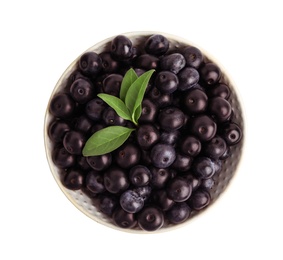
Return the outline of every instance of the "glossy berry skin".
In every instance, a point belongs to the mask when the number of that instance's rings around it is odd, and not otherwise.
[[[127,122],[126,121],[126,120],[120,117],[115,111],[115,110],[110,107],[108,107],[103,111],[102,118],[104,123],[108,126],[118,125],[119,126],[125,126]]]
[[[75,131],[70,131],[66,133],[63,139],[63,143],[64,147],[70,154],[79,155],[80,155],[84,146],[85,142],[85,137],[81,132]]]
[[[88,80],[82,78],[78,78],[80,79],[75,80],[71,86],[70,89],[70,93],[73,99],[80,104],[84,104],[89,101],[94,97],[94,88],[91,82]]]
[[[152,55],[148,54],[142,54],[136,59],[135,64],[137,68],[140,68],[146,70],[157,69],[159,65],[159,59],[156,57]]]
[[[89,174],[86,175],[85,184],[87,189],[94,193],[101,193],[105,191],[106,190],[104,184],[103,175],[100,173],[96,171],[93,170],[87,173]]]
[[[185,123],[185,118],[186,120],[184,113],[179,109],[175,107],[168,107],[159,112],[158,119],[158,121],[162,129],[166,131],[173,131],[178,129],[182,127]]]
[[[122,228],[132,228],[137,225],[136,224],[137,222],[135,218],[135,214],[126,212],[125,210],[120,207],[117,207],[114,211],[112,216],[114,221],[116,225]]]
[[[186,92],[184,96],[183,103],[184,108],[188,114],[197,114],[205,112],[207,106],[208,100],[208,98],[204,91],[201,90],[197,88],[195,88]]]
[[[113,57],[117,60],[119,60],[123,61],[128,60],[132,57],[133,53],[133,49],[131,40],[125,36],[121,35],[118,35],[112,40],[111,45],[111,53]]]
[[[120,168],[114,166],[107,169],[104,174],[104,185],[108,192],[115,194],[120,193],[124,191],[128,188],[130,183],[129,182],[126,172]]]
[[[101,211],[105,214],[109,216],[113,216],[112,215],[114,211],[117,207],[119,205],[119,201],[118,201],[117,197],[111,194],[104,194],[106,195],[102,195],[99,199],[99,207]]]
[[[158,108],[161,108],[166,107],[172,104],[173,100],[173,98],[171,94],[166,93],[166,94],[161,92],[158,88],[154,86],[153,88],[149,90],[146,96],[146,98],[150,99],[150,101],[154,103]]]
[[[76,161],[75,160],[75,156],[69,153],[68,152],[64,147],[57,147],[52,153],[52,159],[54,163],[58,168],[62,168],[63,169],[68,168],[74,165]]]
[[[74,130],[79,131],[85,134],[89,132],[93,125],[93,121],[85,115],[84,114],[74,119],[72,123],[73,127]]]
[[[82,188],[84,181],[83,173],[79,170],[74,169],[70,169],[66,174],[64,177],[63,181],[63,185],[67,188],[71,190],[78,190]]]
[[[157,113],[157,108],[156,104],[152,102],[152,101],[147,98],[145,98],[142,102],[142,112],[140,117],[138,121],[142,123],[153,123],[155,121]]]
[[[183,177],[192,188],[192,192],[193,192],[201,185],[202,181],[203,180],[201,180],[195,176],[190,171],[188,172],[187,173],[182,175],[182,179]]]
[[[202,53],[198,48],[191,46],[187,47],[183,50],[183,53],[182,53],[186,61],[186,66],[192,67],[198,69],[203,62],[203,60],[204,58]]]
[[[178,74],[180,70],[184,68],[186,64],[186,63],[185,59],[183,55],[179,53],[175,53],[164,56],[160,60],[160,66],[161,70],[170,71],[176,74]]]
[[[86,52],[80,57],[79,62],[79,67],[82,73],[87,76],[94,77],[99,73],[102,68],[102,61],[100,57],[97,53],[93,52]]]
[[[162,35],[156,34],[151,36],[146,40],[145,45],[145,51],[150,54],[158,56],[165,54],[169,48],[169,42],[167,38]]]
[[[219,82],[221,75],[221,71],[219,67],[214,63],[210,63],[207,63],[200,67],[200,75],[202,80],[206,85],[211,86],[216,84]]]
[[[141,197],[144,201],[148,200],[149,196],[150,197],[152,190],[152,189],[149,185],[145,185],[147,186],[135,187],[134,186],[133,191],[137,193],[139,197]]]
[[[202,179],[206,179],[210,178],[214,175],[216,170],[215,167],[215,163],[208,157],[199,157],[194,160],[192,167],[193,172],[195,176]]]
[[[155,144],[151,150],[150,156],[153,164],[153,165],[158,168],[166,168],[170,166],[174,161],[176,157],[176,153],[174,147],[170,145],[164,144]]]
[[[91,119],[95,121],[99,121],[102,117],[102,113],[105,109],[106,108],[106,104],[99,98],[94,98],[87,103],[85,107],[85,112],[87,116]]]
[[[174,130],[176,131],[162,131],[160,137],[160,143],[162,143],[170,145],[175,146],[175,145],[177,141],[180,136],[180,134],[179,130]]]
[[[138,164],[141,155],[140,148],[139,148],[134,144],[130,143],[126,143],[120,147],[115,151],[115,160],[118,165],[123,168],[126,169],[130,168],[137,164]]]
[[[109,74],[103,81],[103,83],[102,88],[104,93],[114,96],[119,97],[120,90],[122,79],[123,81],[123,76],[119,74]]]
[[[75,108],[75,103],[73,99],[67,94],[63,93],[59,93],[54,96],[53,97],[50,103],[50,105],[49,110],[52,115],[59,118],[68,118],[72,116]]]
[[[82,169],[84,171],[90,171],[92,169],[87,161],[87,157],[83,156],[84,155],[80,156],[79,155],[77,156],[76,157],[76,161],[78,168]]]
[[[166,216],[169,221],[174,224],[178,224],[182,223],[187,220],[190,216],[191,212],[191,210],[187,203],[183,202],[179,203],[177,203],[173,205],[171,209],[170,209],[166,212]]]
[[[226,99],[219,97],[213,97],[215,98],[211,98],[208,105],[208,110],[212,117],[219,122],[222,123],[226,121],[231,117],[232,113],[232,109],[230,104]]]
[[[112,154],[110,153],[106,153],[108,154],[105,154],[97,156],[90,156],[86,158],[87,162],[90,166],[93,169],[97,171],[102,171],[106,169],[111,165],[112,161]]]
[[[179,81],[178,88],[180,91],[184,91],[189,89],[197,85],[199,81],[199,72],[195,69],[191,67],[186,67],[178,73],[178,77]]]
[[[235,145],[241,141],[243,133],[242,134],[242,129],[235,123],[228,123],[224,125],[221,131],[222,135],[222,136],[228,145],[231,146]]]
[[[208,192],[204,189],[200,189],[196,191],[195,191],[191,197],[190,198],[188,202],[189,206],[193,209],[196,210],[200,210],[204,208],[210,203],[211,199],[209,192]]]
[[[166,211],[170,209],[175,203],[172,199],[169,198],[167,194],[165,189],[159,189],[161,190],[156,190],[153,195],[153,199],[156,204],[161,210]]]
[[[181,202],[185,201],[191,196],[192,192],[192,187],[185,179],[180,177],[176,177],[176,178],[171,179],[167,185],[166,190],[167,194],[169,198],[176,202]]]
[[[212,139],[215,135],[217,130],[217,126],[215,122],[209,117],[206,115],[201,115],[194,118],[190,121],[190,127],[191,133],[197,137],[201,142],[204,141],[208,141]]]
[[[164,188],[167,182],[171,177],[171,175],[169,169],[165,169],[153,167],[150,167],[151,177],[150,183],[151,187],[156,188],[154,189],[159,189]]]
[[[130,213],[135,213],[139,211],[143,208],[144,204],[144,200],[136,192],[132,190],[128,190],[121,194],[120,199],[120,203],[121,207],[127,212]]]
[[[143,208],[141,212],[138,215],[137,219],[139,227],[143,230],[148,231],[154,231],[159,229],[163,226],[164,222],[164,216],[162,211],[158,208],[154,206],[148,206],[144,208]]]
[[[137,166],[132,167],[129,172],[129,179],[132,184],[137,187],[144,186],[149,184],[151,178],[151,174],[149,170],[146,166],[140,165],[135,165]]]
[[[166,94],[170,94],[177,90],[179,82],[178,77],[173,73],[169,71],[161,71],[156,77],[155,81],[155,85],[161,92]]]
[[[180,148],[183,154],[194,157],[198,155],[200,153],[202,146],[200,140],[195,137],[191,135],[188,135],[182,140],[180,144]]]
[[[160,134],[158,130],[153,125],[147,124],[143,124],[145,125],[140,125],[140,126],[137,130],[136,134],[138,143],[142,150],[149,150],[153,145],[157,143],[160,137]]]
[[[113,73],[117,71],[119,67],[119,63],[115,60],[112,57],[110,52],[104,52],[100,54],[99,55],[102,61],[102,70],[106,73]]]
[[[220,97],[226,99],[227,101],[230,96],[231,92],[231,91],[229,87],[226,84],[220,83],[214,86],[210,87],[208,91],[209,96],[214,97]]]
[[[213,159],[218,159],[226,152],[227,148],[227,147],[226,143],[224,139],[217,135],[211,140],[207,143],[205,145],[204,150],[204,154],[209,157]]]
[[[63,140],[63,138],[66,133],[66,132],[70,131],[70,125],[65,122],[61,120],[55,120],[49,125],[48,130],[48,134],[51,140],[56,143],[64,141]]]
[[[180,153],[176,153],[176,158],[171,167],[178,171],[179,172],[184,172],[188,171],[191,167],[193,159],[193,158],[187,155],[182,154]]]

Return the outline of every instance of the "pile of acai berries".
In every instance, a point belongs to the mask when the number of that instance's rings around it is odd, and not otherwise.
[[[51,97],[48,110],[52,118],[48,126],[48,136],[52,144],[52,160],[60,172],[60,178],[63,185],[69,190],[80,190],[92,199],[95,206],[116,225],[123,228],[140,229],[147,231],[157,230],[166,225],[175,225],[183,222],[210,204],[212,200],[210,191],[215,183],[215,178],[221,171],[223,162],[231,156],[231,148],[241,144],[242,129],[234,120],[234,108],[229,100],[231,89],[218,65],[208,59],[198,48],[187,45],[176,47],[163,35],[156,34],[147,36],[136,46],[127,36],[119,35],[112,39],[102,53],[88,51],[79,58],[72,73],[67,77],[65,86],[61,88]],[[146,89],[142,101],[141,114],[136,125],[118,115],[113,108],[96,95],[102,93],[118,97],[124,76],[131,67],[138,76],[150,70],[154,70]],[[82,152],[87,141],[92,135],[109,126],[122,126],[134,129],[124,143],[114,151],[104,154],[85,157]]]

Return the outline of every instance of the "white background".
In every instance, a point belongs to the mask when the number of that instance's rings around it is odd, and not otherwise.
[[[0,94],[1,132],[0,208],[0,259],[96,259],[101,256],[107,259],[192,259],[283,259],[282,244],[283,221],[282,204],[283,177],[282,156],[282,86],[283,71],[282,8],[279,1],[177,1],[70,1],[0,1],[0,57],[1,89]],[[231,76],[237,87],[243,103],[246,118],[245,151],[241,166],[236,176],[226,192],[212,208],[184,228],[162,234],[137,235],[113,230],[91,220],[73,206],[58,187],[49,169],[45,155],[43,139],[43,127],[45,111],[50,95],[58,79],[70,63],[89,47],[108,37],[126,32],[147,30],[165,32],[179,36],[193,42],[217,58]]]

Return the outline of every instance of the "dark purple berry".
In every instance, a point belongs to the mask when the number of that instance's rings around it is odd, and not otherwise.
[[[84,171],[90,171],[92,169],[87,161],[87,157],[83,156],[81,156],[77,155],[76,158],[77,166]]]
[[[142,112],[140,117],[138,121],[142,123],[151,123],[155,122],[156,117],[157,113],[157,105],[153,102],[148,99],[149,98],[144,98],[142,102]]]
[[[141,212],[138,215],[137,221],[140,228],[146,231],[154,231],[159,229],[163,226],[164,222],[164,217],[163,212],[158,208],[153,206],[149,206],[144,208],[143,208]]]
[[[235,123],[228,123],[224,125],[221,131],[222,133],[222,135],[221,135],[224,139],[226,141],[227,145],[231,146],[235,145],[241,141],[242,137],[242,129]]]
[[[154,103],[157,107],[161,108],[166,107],[172,104],[173,100],[173,98],[171,94],[165,93],[161,93],[161,92],[157,87],[153,87],[153,88],[149,90],[146,96],[146,98],[150,99],[150,101]]]
[[[167,194],[169,198],[176,202],[181,202],[185,201],[191,196],[192,192],[192,187],[186,180],[186,179],[180,177],[176,177],[176,178],[171,179],[167,185],[166,190]]]
[[[108,168],[104,174],[104,185],[107,190],[111,193],[118,194],[116,193],[120,193],[124,191],[128,188],[129,184],[129,181],[126,172],[120,168],[116,167],[110,167],[112,168]]]
[[[105,214],[109,216],[112,216],[113,213],[119,203],[119,202],[116,196],[108,194],[106,195],[102,195],[99,200],[99,207],[101,211]]]
[[[93,121],[84,114],[74,119],[73,124],[73,126],[74,130],[79,131],[85,133],[89,132],[93,125]]]
[[[79,62],[79,67],[81,71],[83,74],[91,77],[95,77],[100,71],[102,68],[102,61],[98,54],[94,52],[86,52],[80,57]]]
[[[151,174],[148,168],[142,165],[137,165],[133,167],[132,167],[129,172],[129,179],[130,181],[133,185],[138,187],[147,185],[150,181],[151,177]]]
[[[111,45],[111,53],[115,59],[123,61],[125,60],[129,60],[132,57],[133,53],[133,49],[131,40],[125,36],[121,35],[118,35],[112,40]]]
[[[102,99],[98,98],[94,98],[87,103],[85,107],[85,112],[87,116],[91,119],[95,121],[99,121],[102,117],[102,112],[105,110],[106,106],[106,105]]]
[[[170,145],[175,146],[175,145],[177,141],[180,136],[180,134],[179,130],[174,130],[176,131],[172,131],[166,132],[168,131],[162,131],[160,137],[160,142],[166,144]]]
[[[182,179],[183,177],[187,182],[190,186],[191,184],[192,190],[193,193],[201,184],[201,180],[194,176],[191,172],[187,172],[187,173],[182,175]]]
[[[137,187],[133,188],[133,191],[137,193],[139,196],[140,197],[145,201],[148,200],[149,196],[150,197],[152,189],[151,187],[147,185],[148,186]]]
[[[186,65],[190,67],[192,67],[198,69],[202,63],[204,58],[202,53],[198,48],[191,46],[187,47],[183,50],[183,55],[186,61]]]
[[[152,55],[148,54],[142,54],[137,58],[135,63],[136,67],[144,69],[144,70],[157,69],[159,64],[159,59],[156,57]]]
[[[75,103],[73,99],[67,94],[63,93],[59,93],[54,95],[50,103],[50,106],[49,110],[52,115],[59,118],[68,118],[72,116],[75,108]]]
[[[215,98],[210,99],[208,106],[208,110],[212,117],[219,122],[221,122],[221,123],[226,121],[231,117],[232,113],[232,109],[230,104],[226,99],[219,97],[213,97]]]
[[[142,150],[149,150],[152,146],[158,142],[160,135],[158,130],[153,125],[145,124],[144,125],[140,125],[140,126],[137,130],[137,141]]]
[[[200,153],[201,149],[201,142],[195,137],[191,135],[187,136],[181,141],[180,146],[181,151],[185,154],[189,156],[195,157],[196,156]]]
[[[63,138],[66,133],[66,132],[70,131],[70,127],[66,122],[59,120],[55,120],[49,125],[48,130],[48,135],[52,141],[56,143],[64,141],[63,140]]]
[[[215,135],[217,130],[217,126],[215,122],[209,117],[206,115],[201,115],[194,118],[190,121],[190,127],[191,133],[197,137],[200,141],[208,141],[212,139]]]
[[[175,53],[164,56],[160,60],[160,66],[161,70],[171,71],[172,72],[176,74],[185,67],[186,63],[185,59],[183,55],[179,53]]]
[[[201,90],[197,88],[193,88],[185,93],[183,102],[184,106],[184,108],[188,114],[195,114],[205,112],[207,105],[208,98],[204,91]]]
[[[66,174],[64,177],[63,182],[62,182],[64,186],[68,189],[73,190],[78,190],[82,188],[84,182],[84,178],[83,174],[80,170],[70,169]]]
[[[132,228],[137,225],[135,224],[137,223],[135,218],[135,214],[126,212],[126,211],[119,207],[117,207],[114,212],[113,215],[113,219],[116,225],[122,228]]]
[[[54,163],[58,168],[62,168],[62,169],[71,167],[72,166],[75,164],[75,156],[72,154],[68,153],[68,151],[63,147],[59,147],[55,149],[52,154],[52,159]]]
[[[227,146],[225,140],[219,136],[215,136],[215,137],[205,144],[204,150],[204,154],[209,157],[213,159],[218,159],[226,152],[227,148]]]
[[[205,84],[210,86],[215,84],[218,83],[221,77],[221,71],[219,67],[214,63],[207,63],[202,66],[201,65],[199,72],[200,70],[200,76],[202,80]]]
[[[162,129],[166,131],[173,131],[178,129],[182,127],[185,123],[185,116],[183,112],[179,109],[175,107],[167,107],[159,112],[158,119],[158,121]]]
[[[134,144],[129,142],[119,147],[115,152],[115,159],[117,164],[121,167],[125,169],[130,168],[137,164],[139,162],[141,155],[140,149]]]
[[[112,154],[110,153],[105,154],[96,156],[91,156],[87,157],[87,161],[91,168],[97,171],[102,171],[106,169],[111,165],[112,161]]]
[[[110,75],[106,77],[103,81],[102,88],[104,93],[114,96],[118,97],[120,92],[121,83],[123,79],[123,76],[119,74],[110,74]]]
[[[188,171],[191,167],[193,159],[193,158],[187,155],[182,154],[178,153],[176,154],[176,158],[171,167],[178,171],[179,172],[184,172]]]
[[[206,189],[209,190],[207,189],[212,189],[214,187],[215,183],[214,179],[212,178],[208,178],[210,179],[206,179],[202,180],[200,187],[201,185],[201,187]]]
[[[156,190],[153,195],[153,199],[156,204],[161,210],[166,211],[170,209],[175,203],[172,199],[169,198],[167,194],[165,189],[159,189],[161,190]]]
[[[114,109],[110,107],[108,107],[103,111],[102,118],[104,123],[108,126],[118,125],[119,126],[125,126],[126,124],[126,120],[119,116],[118,115]]]
[[[177,203],[172,206],[166,213],[166,216],[169,221],[174,224],[178,224],[182,223],[188,219],[190,217],[191,211],[190,207],[184,202],[180,202],[182,203]]]
[[[169,42],[167,38],[162,35],[156,34],[151,36],[146,40],[145,45],[145,51],[150,54],[158,56],[165,54],[169,48]]]
[[[109,52],[104,52],[98,55],[101,57],[102,63],[102,70],[106,73],[113,73],[117,71],[119,67],[119,63],[115,60],[114,60]]]
[[[63,143],[64,147],[70,154],[79,155],[80,155],[84,146],[85,142],[85,137],[81,132],[75,131],[70,131],[66,133],[63,139]]]
[[[189,206],[193,209],[196,210],[200,210],[207,206],[210,203],[211,199],[209,192],[203,189],[198,189],[200,190],[195,191],[190,198],[188,202]]]
[[[150,184],[153,188],[158,189],[164,188],[167,182],[171,177],[171,173],[170,173],[169,169],[165,169],[153,167],[150,167],[151,177]]]
[[[155,85],[161,92],[166,94],[170,94],[177,90],[179,82],[178,77],[173,73],[169,71],[161,71],[156,77],[155,81]]]
[[[94,88],[89,80],[83,79],[81,78],[74,81],[70,88],[70,93],[73,99],[80,104],[83,104],[89,101],[93,98],[94,94]]]
[[[178,89],[182,91],[184,91],[196,86],[199,81],[199,74],[197,70],[191,67],[185,67],[185,68],[181,70],[178,74],[179,83],[178,85]]]
[[[176,153],[174,147],[170,145],[164,144],[155,144],[151,150],[151,154],[150,155],[152,162],[153,165],[158,168],[166,168],[170,166],[174,161],[176,157]]]
[[[203,179],[207,179],[212,177],[215,173],[216,169],[215,168],[215,163],[210,158],[206,157],[197,157],[194,161],[192,167],[194,173],[196,177]]]
[[[93,170],[87,173],[85,183],[87,189],[94,193],[101,193],[105,191],[104,181],[103,179],[103,175],[100,173],[96,171]]]
[[[230,96],[231,92],[230,88],[225,84],[221,83],[219,84],[218,84],[209,88],[208,92],[209,96],[214,97],[220,97],[226,99],[227,101]]]
[[[121,207],[127,212],[130,213],[135,213],[139,211],[143,208],[144,204],[144,200],[136,192],[132,190],[128,190],[121,194],[120,199],[120,203]]]

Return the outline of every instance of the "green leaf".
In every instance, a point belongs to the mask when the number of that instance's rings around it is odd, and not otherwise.
[[[133,83],[138,77],[135,71],[132,68],[128,70],[124,76],[121,84],[120,93],[120,99],[123,101],[125,101],[125,98],[128,90]]]
[[[153,69],[144,73],[139,77],[134,82],[129,88],[125,98],[125,103],[130,112],[132,116],[133,119],[134,117],[137,121],[139,119],[135,117],[136,110],[141,104],[149,81],[154,71]]]
[[[137,125],[138,124],[138,120],[141,115],[142,111],[142,106],[140,105],[135,111],[133,115],[132,116],[132,121]]]
[[[100,93],[100,94],[96,95],[108,104],[108,105],[114,109],[119,116],[126,120],[132,120],[131,115],[128,109],[122,100],[121,100],[115,96],[114,96],[107,94]]]
[[[96,156],[105,154],[113,151],[119,147],[127,140],[131,133],[131,132],[135,130],[130,128],[119,126],[111,126],[102,129],[94,133],[87,141],[84,147],[82,152],[84,156]]]

